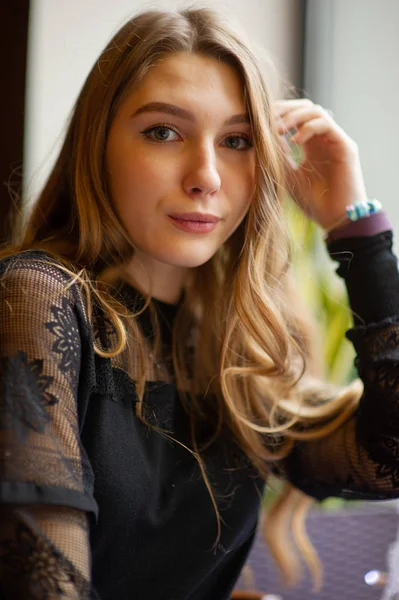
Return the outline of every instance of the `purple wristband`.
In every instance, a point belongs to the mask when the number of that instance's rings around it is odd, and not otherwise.
[[[393,229],[392,225],[386,213],[382,211],[368,217],[359,219],[359,220],[346,224],[330,232],[326,238],[327,244],[339,239],[355,237],[364,237],[376,235],[384,231],[389,231]]]

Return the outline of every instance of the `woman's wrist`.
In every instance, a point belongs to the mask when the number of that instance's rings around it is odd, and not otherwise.
[[[345,207],[345,213],[338,219],[329,226],[325,228],[326,234],[327,234],[346,225],[351,222],[355,222],[361,219],[367,218],[374,214],[381,212],[382,206],[380,202],[376,199],[367,199],[367,198]]]
[[[376,199],[365,199],[345,207],[345,213],[338,219],[329,226],[325,228],[326,239],[338,239],[342,237],[349,237],[353,235],[356,237],[364,235],[372,235],[379,232],[380,219],[375,220],[374,217],[382,212],[382,204]],[[364,224],[371,219],[370,224]],[[386,227],[387,222],[386,219],[384,227]],[[357,222],[361,225],[356,226]],[[389,225],[388,229],[392,228]]]
[[[326,242],[330,243],[336,240],[353,237],[365,237],[379,234],[385,231],[392,230],[392,225],[387,214],[383,211],[380,211],[366,218],[359,219],[355,221],[348,220],[339,227],[334,228],[327,233]]]

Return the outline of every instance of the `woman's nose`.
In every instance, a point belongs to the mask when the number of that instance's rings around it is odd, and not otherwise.
[[[191,197],[198,199],[204,198],[215,193],[220,189],[221,183],[221,179],[217,167],[215,153],[213,149],[207,149],[197,153],[193,158],[183,183],[185,192]]]

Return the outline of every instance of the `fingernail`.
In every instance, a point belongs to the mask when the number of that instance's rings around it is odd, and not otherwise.
[[[288,141],[298,132],[297,128],[293,127],[292,126],[284,135],[285,139]]]

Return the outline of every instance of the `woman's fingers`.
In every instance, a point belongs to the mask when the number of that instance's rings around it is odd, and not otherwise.
[[[330,143],[344,143],[349,148],[353,143],[347,135],[339,126],[336,122],[331,112],[319,105],[313,103],[309,100],[306,99],[302,100],[288,100],[278,101],[275,105],[275,109],[278,121],[278,130],[281,136],[289,134],[290,141],[300,145],[304,145],[315,136],[323,136],[323,141]]]
[[[274,108],[276,116],[283,117],[285,114],[293,109],[305,107],[310,107],[315,106],[311,100],[307,99],[293,99],[291,100],[279,100],[274,103]]]
[[[298,129],[307,122],[314,119],[324,118],[330,125],[334,123],[332,116],[324,109],[320,106],[311,104],[313,105],[296,107],[287,112],[282,116],[279,117],[278,127],[280,135],[293,128]]]
[[[291,140],[295,143],[303,145],[308,141],[315,135],[328,135],[331,140],[333,132],[331,125],[324,117],[318,117],[310,120],[303,124],[296,133],[292,135]]]

